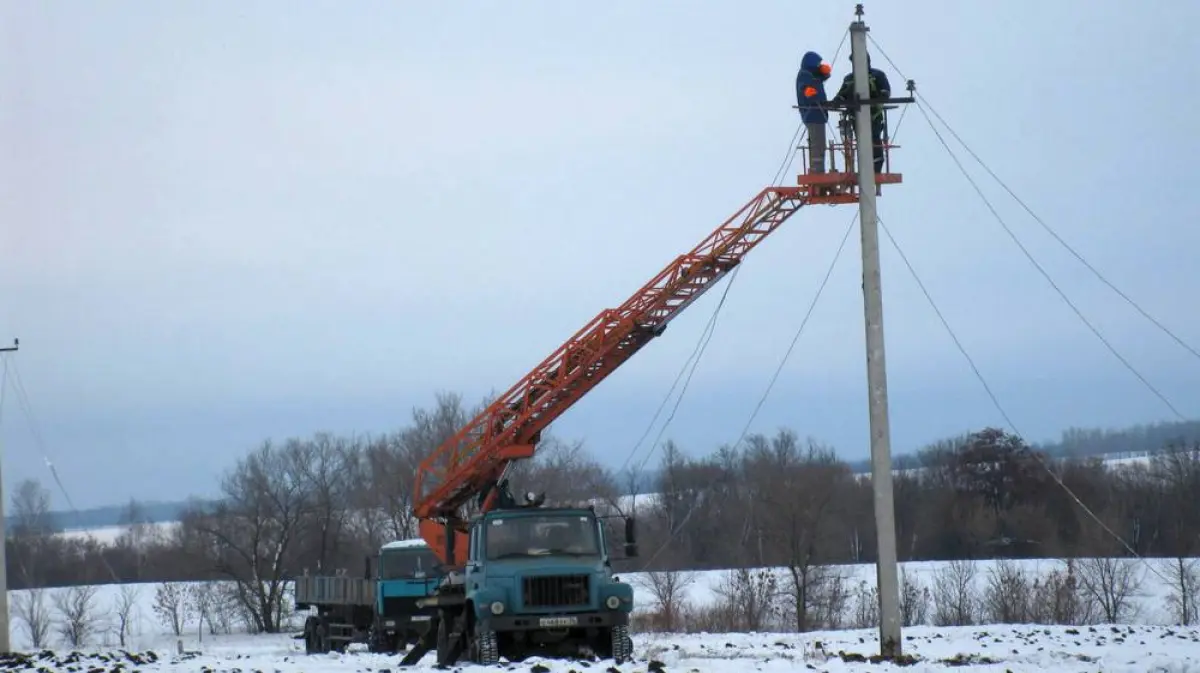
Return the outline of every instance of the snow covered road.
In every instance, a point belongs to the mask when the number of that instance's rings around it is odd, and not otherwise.
[[[1061,672],[1091,671],[1153,673],[1183,673],[1200,670],[1200,628],[1145,626],[1042,627],[1025,625],[946,628],[912,627],[905,630],[905,654],[915,658],[905,671],[986,671],[1019,673],[1050,670]],[[637,661],[614,667],[611,662],[531,660],[491,667],[459,666],[461,673],[502,670],[556,673],[595,671],[729,673],[737,671],[874,671],[895,666],[870,662],[870,656],[877,652],[874,630],[791,634],[637,635]],[[164,671],[266,673],[318,672],[399,673],[398,657],[357,652],[306,657],[287,636],[230,636],[207,642],[201,651],[178,656],[171,647],[128,655],[112,649],[75,654],[63,651],[34,654],[28,659],[0,658],[0,670],[23,671],[159,672]],[[419,666],[408,670],[434,670],[431,654]]]

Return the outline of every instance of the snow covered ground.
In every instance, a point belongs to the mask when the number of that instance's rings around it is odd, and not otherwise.
[[[971,671],[1157,671],[1177,673],[1200,672],[1200,627],[1172,627],[1166,607],[1167,585],[1148,567],[1140,567],[1141,587],[1133,598],[1135,608],[1125,625],[1068,626],[988,625],[961,627],[912,626],[905,629],[905,653],[918,659],[905,670],[928,671],[956,667]],[[49,639],[53,651],[33,655],[34,661],[0,659],[0,670],[159,671],[346,671],[367,672],[398,671],[398,657],[366,653],[356,646],[351,653],[308,656],[290,634],[251,636],[242,634],[212,635],[190,620],[182,637],[174,636],[152,610],[156,584],[139,585],[125,650],[136,654],[123,655],[117,641],[115,608],[122,590],[114,585],[97,587],[94,603],[95,631],[83,653],[75,656],[61,641],[59,620],[50,589],[43,596],[54,620]],[[879,651],[875,629],[804,633],[634,634],[636,661],[615,667],[620,672],[678,671],[723,673],[727,671],[852,671],[880,669],[870,658]],[[503,666],[510,670],[557,673],[611,670],[612,662],[533,660]],[[724,572],[694,573],[686,594],[694,606],[716,601]],[[874,584],[873,565],[839,567],[850,585]],[[928,586],[941,563],[905,563],[905,573]],[[651,607],[654,599],[642,588],[645,577],[629,575],[641,607]],[[18,619],[13,622],[15,648],[29,650],[28,635]],[[1022,561],[1023,569],[1040,574],[1058,566],[1054,561]],[[976,584],[982,589],[992,563],[979,561]],[[432,654],[415,669],[432,670]],[[10,611],[19,594],[10,592]],[[303,617],[295,614],[292,625],[298,625]],[[464,673],[482,668],[463,666]]]
[[[1147,626],[1086,627],[988,626],[943,628],[915,627],[906,630],[904,655],[916,658],[907,671],[987,671],[1020,673],[1051,670],[1069,673],[1088,671],[1186,673],[1200,668],[1200,629]],[[502,669],[540,673],[597,671],[646,672],[659,670],[716,673],[743,671],[876,671],[884,667],[869,660],[878,651],[874,630],[784,634],[642,635],[635,638],[636,660],[613,668],[612,663],[532,659],[499,667],[457,666],[462,673]],[[43,670],[117,671],[116,663],[124,661],[124,670],[158,671],[335,672],[398,671],[398,657],[361,652],[308,656],[287,636],[228,636],[210,640],[180,656],[169,646],[128,655],[114,650],[76,656],[66,652],[34,654],[34,667]],[[0,659],[0,670],[25,670],[26,662]],[[431,654],[411,670],[433,670]]]

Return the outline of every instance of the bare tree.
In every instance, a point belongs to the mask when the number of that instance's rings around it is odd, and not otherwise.
[[[13,593],[13,614],[16,622],[23,627],[33,649],[41,649],[46,646],[52,622],[49,606],[46,601],[45,589],[36,588]]]
[[[300,557],[306,564],[311,560],[324,573],[344,565],[350,559],[338,552],[345,547],[353,528],[351,507],[360,474],[362,448],[359,442],[335,437],[326,433],[320,433],[311,441],[290,440],[284,450],[292,456],[300,486],[311,497],[311,508],[304,520],[303,539],[298,541]]]
[[[783,429],[769,443],[755,442],[747,458],[751,481],[760,489],[761,512],[759,518],[765,528],[773,559],[778,559],[788,569],[792,599],[790,609],[797,631],[810,630],[810,611],[821,609],[821,588],[826,578],[817,565],[826,551],[836,527],[831,511],[838,488],[850,480],[849,471],[829,449],[810,442],[806,449],[801,449],[794,433]]]
[[[97,587],[89,585],[71,587],[55,594],[53,600],[60,614],[59,631],[65,642],[70,646],[76,648],[86,645],[89,639],[98,629],[98,624],[101,618],[95,611],[94,601],[97,591]]]
[[[656,613],[652,619],[653,630],[671,633],[681,631],[684,614],[688,605],[687,590],[696,580],[695,573],[680,571],[657,572],[651,571],[642,575],[637,581],[640,586],[650,594],[655,606]]]
[[[1030,580],[1024,571],[1013,561],[1006,559],[999,559],[989,568],[987,582],[983,598],[983,616],[988,622],[1007,624],[1025,623],[1031,620],[1032,589]]]
[[[253,618],[255,631],[273,633],[279,630],[278,616],[283,602],[293,549],[301,544],[304,524],[316,509],[310,482],[305,475],[305,455],[293,445],[281,451],[266,441],[260,448],[242,460],[222,481],[223,501],[207,510],[199,509],[185,513],[182,524],[194,533],[195,552],[205,555],[213,570],[236,583],[239,599]]]
[[[57,531],[50,513],[51,501],[49,492],[35,479],[26,479],[19,483],[11,501],[11,515],[14,521],[9,534],[15,538],[45,536]]]
[[[120,515],[120,523],[123,529],[117,538],[114,545],[116,549],[124,552],[133,580],[140,580],[146,571],[153,548],[165,541],[160,529],[153,523],[142,504],[131,498]]]
[[[413,409],[411,426],[401,431],[369,442],[363,452],[367,482],[360,493],[360,500],[371,513],[368,526],[378,538],[372,542],[376,543],[417,537],[416,522],[412,516],[414,476],[419,464],[482,409],[482,405],[468,414],[460,394],[438,393],[433,410]]]
[[[1170,593],[1167,599],[1171,609],[1173,618],[1181,625],[1186,626],[1194,624],[1200,621],[1200,562],[1194,559],[1187,559],[1180,557],[1171,560],[1167,566],[1167,576],[1170,582]]]
[[[122,584],[119,588],[119,592],[116,598],[112,609],[112,613],[115,619],[115,627],[120,647],[127,647],[127,637],[131,634],[131,628],[136,617],[136,611],[140,595],[140,586],[133,584]]]
[[[536,455],[532,460],[522,461],[514,465],[511,471],[510,485],[516,495],[527,492],[545,493],[547,504],[565,506],[584,506],[591,504],[616,505],[620,489],[614,476],[588,454],[582,441],[568,443],[552,436],[543,436]]]
[[[956,560],[935,571],[933,591],[935,608],[934,613],[934,623],[938,626],[961,626],[975,624],[979,603],[979,599],[975,584],[977,570],[973,562],[965,560]]]
[[[159,618],[163,625],[169,627],[175,636],[181,636],[186,625],[190,619],[187,600],[187,584],[168,582],[159,585],[156,590],[152,608],[155,613]]]
[[[1143,576],[1129,559],[1106,557],[1081,559],[1079,563],[1079,582],[1082,595],[1095,606],[1108,623],[1119,623],[1132,616],[1137,607],[1132,599],[1139,594]]]

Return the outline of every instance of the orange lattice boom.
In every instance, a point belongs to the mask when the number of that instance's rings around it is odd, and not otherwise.
[[[532,457],[541,432],[663,330],[682,311],[742,261],[746,254],[805,204],[808,196],[806,187],[767,187],[689,252],[677,258],[618,308],[603,311],[424,460],[418,467],[414,492],[414,514],[419,520],[420,533],[444,564],[462,566],[467,550],[467,524],[462,511],[472,499],[491,490],[511,462]],[[454,531],[453,558],[445,558],[447,531]],[[496,498],[492,490],[482,509],[490,509]]]

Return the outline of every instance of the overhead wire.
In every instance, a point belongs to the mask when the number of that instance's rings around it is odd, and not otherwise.
[[[621,474],[629,465],[654,427],[681,380],[683,380],[683,386],[667,419],[663,424],[645,456],[639,463],[633,474],[638,475],[644,469],[673,419],[703,354],[711,340],[721,310],[741,268],[740,266],[735,267],[711,316],[692,353],[684,363],[650,421],[616,473]],[[795,150],[807,134],[805,124],[801,120],[792,136],[780,165],[769,184],[778,184],[795,159]],[[831,61],[835,61],[844,46],[850,32],[846,29]]]
[[[27,391],[23,383],[17,363],[14,359],[11,364],[11,369],[14,391],[19,406],[26,419],[35,443],[43,457],[45,464],[68,506],[75,518],[76,524],[82,528],[83,521],[82,514],[76,506],[67,488],[50,457],[34,415]],[[114,583],[120,583],[120,577],[102,552],[99,556],[101,562],[111,577]],[[9,363],[6,357],[5,362],[7,372]]]
[[[766,388],[753,409],[739,436],[732,446],[735,450],[742,443],[748,434],[751,426],[759,413],[806,327],[824,291],[858,219],[857,212],[849,223],[839,245],[813,298],[783,357],[771,377]],[[691,519],[697,508],[693,507],[689,509],[675,529],[669,532],[667,538],[642,567],[643,572],[650,567],[653,563],[675,539]]]
[[[1040,216],[980,157],[939,113],[923,94],[917,92],[915,96],[919,108],[926,109],[944,126],[946,130],[997,184],[1036,222],[1058,243],[1101,282],[1164,334],[1194,357],[1200,360],[1200,349],[1187,342],[1111,281],[1070,244],[1048,223]],[[868,38],[895,70],[904,78],[903,73],[872,36],[868,32]]]
[[[1011,430],[1019,437],[1024,436],[1003,406],[988,381],[951,326],[901,246],[884,222],[877,214],[877,222],[894,248],[944,329],[968,364],[998,413]],[[1035,451],[1031,451],[1027,454],[1032,456],[1076,505],[1109,535],[1123,546],[1125,550],[1140,560],[1145,561],[1127,541],[1110,527],[1067,485],[1059,474]],[[1153,565],[1147,562],[1147,566],[1161,579],[1166,580]]]
[[[877,214],[877,221],[899,256],[947,333],[968,364],[1002,419],[1019,438],[1024,436],[1000,402],[998,397],[936,303],[931,294],[893,234],[883,221]],[[1108,525],[1066,484],[1060,474],[1035,451],[1028,452],[1042,468],[1080,509],[1103,530],[1135,558],[1143,562],[1152,573],[1162,580],[1168,581],[1156,567],[1134,549],[1130,543]],[[1043,274],[1064,300],[1089,327],[1092,327],[1036,261],[994,209],[944,140],[925,112],[921,102],[917,101],[918,105],[934,133],[989,209],[1029,259]],[[1093,328],[1092,330],[1119,360],[1127,366],[1141,380],[1149,386],[1152,391],[1157,391]],[[868,37],[893,68],[904,77],[901,70],[872,37],[868,33]],[[1168,330],[1147,314],[1143,313],[1148,318],[1170,334]],[[1171,403],[1164,398],[1163,400],[1176,414],[1181,416]],[[980,163],[995,177],[978,156],[973,154]],[[1193,350],[1185,343],[1176,338],[1178,343],[1188,349]],[[1092,266],[1075,253],[1090,269]],[[1119,290],[1109,284],[1114,290],[1123,295]],[[1126,296],[1126,300],[1133,304],[1132,300]],[[949,125],[942,119],[948,130]],[[1020,200],[1014,193],[1014,199]]]
[[[918,99],[916,104],[937,138],[993,216],[1029,261],[1053,288],[1062,300],[1075,314],[1079,319],[1120,363],[1127,369],[1155,396],[1174,414],[1181,420],[1188,420],[1164,394],[1122,355],[1067,295],[1020,240],[998,212],[948,144]]]

